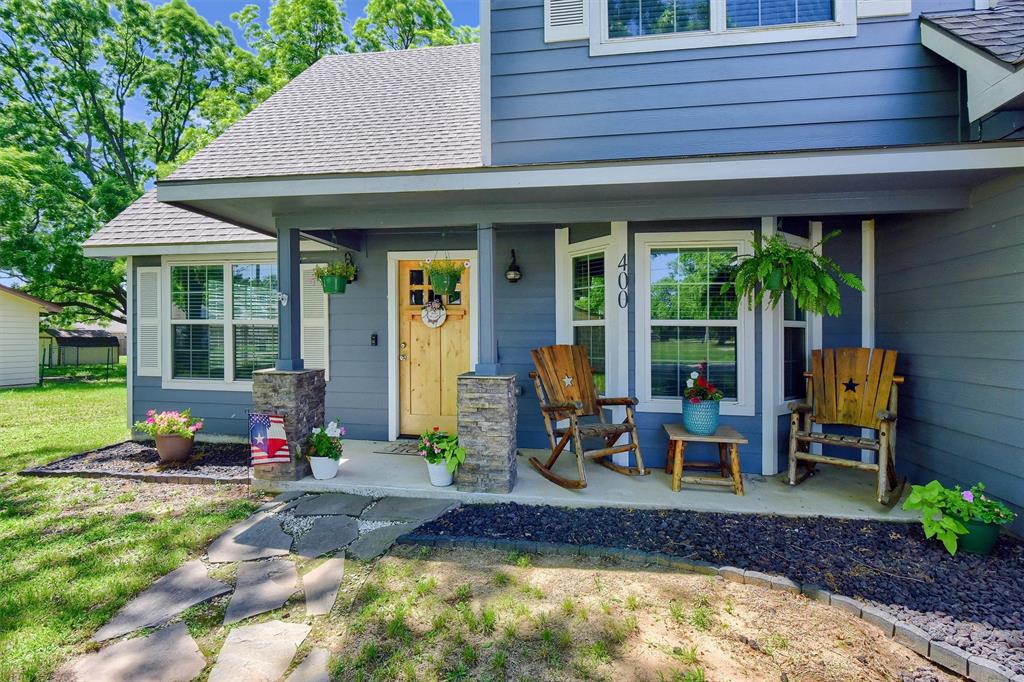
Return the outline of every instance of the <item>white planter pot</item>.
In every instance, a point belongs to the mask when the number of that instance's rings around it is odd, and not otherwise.
[[[443,487],[450,486],[453,481],[453,474],[449,472],[446,463],[444,461],[437,463],[426,462],[431,484],[437,487]]]
[[[339,467],[339,460],[335,460],[327,457],[308,457],[312,470],[312,474],[315,479],[322,480],[334,478],[337,474]]]

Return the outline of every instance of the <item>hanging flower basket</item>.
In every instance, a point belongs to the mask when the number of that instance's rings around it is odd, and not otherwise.
[[[422,264],[427,273],[432,289],[436,295],[451,295],[455,292],[462,275],[468,265],[466,262],[443,259],[441,260],[427,260]]]
[[[358,270],[356,266],[352,263],[350,257],[343,261],[338,261],[315,267],[314,274],[321,282],[324,292],[328,294],[344,294],[348,283],[355,280]]]

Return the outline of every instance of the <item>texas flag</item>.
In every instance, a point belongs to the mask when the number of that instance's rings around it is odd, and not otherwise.
[[[288,462],[291,460],[290,453],[284,428],[283,417],[258,413],[249,413],[249,428],[252,462],[253,466],[265,464]]]

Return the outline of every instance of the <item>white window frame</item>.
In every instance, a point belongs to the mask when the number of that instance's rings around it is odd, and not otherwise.
[[[252,392],[253,380],[236,380],[234,376],[234,326],[279,326],[279,320],[233,320],[232,268],[236,265],[265,264],[276,264],[276,257],[271,254],[262,255],[241,253],[222,256],[215,258],[199,256],[191,257],[166,257],[162,259],[162,307],[163,311],[162,330],[162,345],[163,349],[161,386],[165,389],[235,391]],[[171,269],[178,266],[221,266],[224,270],[225,281],[224,304],[224,317],[220,320],[171,320]],[[222,325],[224,330],[224,379],[190,379],[173,377],[173,340],[172,327],[176,324],[211,324]]]
[[[786,328],[801,328],[805,330],[805,365],[810,368],[811,350],[817,347],[821,316],[805,311],[805,321],[785,320],[784,307],[784,302],[781,298],[774,311],[778,333],[778,337],[776,345],[776,383],[778,387],[778,403],[776,407],[776,415],[789,414],[788,405],[793,399],[786,397],[784,392],[785,356],[784,332]],[[812,243],[810,239],[784,232],[779,232],[790,245],[808,249]],[[821,241],[819,237],[814,243]]]
[[[635,302],[636,384],[639,403],[638,410],[642,412],[679,413],[681,409],[681,398],[653,398],[650,377],[651,340],[650,295],[650,258],[652,250],[658,248],[736,248],[738,256],[751,254],[750,242],[754,232],[742,231],[688,231],[645,233],[637,233],[634,237],[636,270],[635,287]],[[725,400],[721,402],[721,413],[725,415],[753,416],[756,412],[755,339],[755,314],[745,298],[737,302],[737,397],[735,401]],[[699,321],[705,326],[718,326],[724,321]]]
[[[834,0],[834,21],[774,26],[764,26],[736,29],[726,29],[726,0],[710,0],[710,30],[693,32],[610,38],[608,22],[608,0],[589,1],[590,52],[592,56],[758,44],[850,37],[857,36],[857,3],[847,0]]]

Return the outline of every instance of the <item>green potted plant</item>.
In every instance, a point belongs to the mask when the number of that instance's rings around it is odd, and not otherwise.
[[[421,264],[426,271],[432,288],[436,295],[450,295],[454,293],[463,273],[469,266],[468,261],[455,261],[447,259],[428,259]]]
[[[1012,521],[1016,516],[1004,503],[984,495],[985,486],[980,482],[968,490],[961,490],[959,485],[951,489],[934,480],[926,485],[914,485],[903,508],[921,510],[922,523],[926,538],[938,538],[952,556],[961,548],[964,552],[979,554],[991,554],[997,541],[1001,526]]]
[[[421,435],[417,445],[418,454],[425,459],[431,484],[438,487],[444,487],[452,484],[455,471],[464,462],[466,453],[465,448],[459,445],[457,435],[449,435],[438,427],[434,427],[431,431],[426,432]]]
[[[839,316],[841,312],[839,284],[843,283],[858,291],[863,291],[863,284],[856,275],[845,272],[831,259],[814,250],[840,233],[836,230],[828,234],[817,244],[809,248],[790,245],[782,234],[777,233],[766,239],[760,234],[752,241],[753,254],[741,256],[731,273],[731,280],[724,289],[734,288],[738,297],[747,297],[750,306],[760,305],[767,293],[771,307],[775,307],[786,291],[790,292],[798,307],[813,314]]]
[[[335,421],[331,421],[326,426],[315,428],[307,440],[306,455],[310,463],[314,479],[323,480],[334,478],[338,471],[343,448],[342,438],[346,435],[347,431]]]
[[[699,370],[691,372],[684,394],[683,407],[682,411],[684,426],[691,434],[707,436],[714,434],[718,428],[720,413],[720,403],[724,395],[721,390],[709,383],[703,375],[706,370],[706,363],[700,363]]]
[[[190,410],[157,412],[150,408],[145,420],[136,422],[132,428],[137,431],[150,435],[155,439],[160,463],[174,463],[188,460],[192,453],[195,435],[203,426],[202,420],[191,417]]]
[[[349,260],[336,261],[323,265],[319,265],[314,269],[314,274],[321,282],[324,292],[328,294],[338,294],[345,293],[347,284],[354,280],[358,272],[357,267]]]

